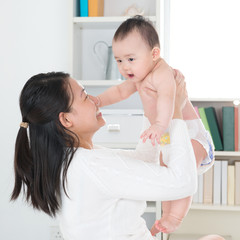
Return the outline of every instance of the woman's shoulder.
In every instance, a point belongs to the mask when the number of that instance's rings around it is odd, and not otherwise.
[[[77,174],[78,176],[80,171],[84,171],[84,172],[98,168],[105,165],[109,165],[109,161],[110,163],[112,159],[113,161],[113,155],[111,149],[105,148],[97,147],[95,148],[90,150],[90,149],[81,148],[77,148],[69,166],[68,173],[68,175],[74,175]]]
[[[82,161],[91,162],[99,161],[102,159],[106,159],[113,158],[115,154],[113,149],[108,148],[96,145],[95,144],[93,149],[78,148],[74,156],[74,161],[78,161],[76,162]]]

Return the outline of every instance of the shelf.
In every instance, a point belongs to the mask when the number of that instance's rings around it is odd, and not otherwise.
[[[85,86],[112,86],[117,85],[123,82],[125,80],[76,80],[80,83]]]
[[[102,143],[97,143],[95,144],[100,144],[105,147],[112,148],[129,149],[135,149],[135,148],[137,144],[138,143],[108,143],[100,142]],[[221,151],[216,151],[215,153],[215,157],[239,157],[240,159],[240,152],[238,151],[239,152]]]
[[[234,205],[222,205],[206,204],[197,204],[195,203],[191,205],[191,209],[194,210],[203,210],[220,211],[233,211],[240,212],[240,206]]]
[[[92,29],[101,28],[115,28],[119,25],[124,21],[130,17],[128,16],[118,16],[114,17],[74,17],[73,19],[73,23],[78,25],[81,28],[87,28],[89,29],[94,28]],[[156,22],[156,17],[154,16],[146,16],[146,18],[153,22]]]
[[[125,80],[78,80],[79,82],[85,86],[112,86],[117,85],[123,82]],[[193,102],[230,102],[239,101],[240,103],[240,99],[232,98],[191,98],[189,99]]]
[[[205,204],[201,204],[193,203],[190,208],[192,210],[200,210],[217,211],[229,211],[240,212],[240,206],[234,205],[223,205]],[[147,202],[147,207],[145,211],[145,212],[150,213],[155,213],[156,211],[156,202],[152,201],[154,202]]]
[[[240,102],[240,99],[234,98],[190,98],[191,101],[196,102],[234,102],[236,100]]]
[[[240,157],[240,152],[238,151],[215,151],[215,155],[221,157],[219,156],[226,157]]]

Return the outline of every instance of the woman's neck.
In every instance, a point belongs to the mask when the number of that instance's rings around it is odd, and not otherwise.
[[[80,146],[79,147],[88,149],[92,149],[93,148],[92,137],[88,137],[90,138],[80,138]]]
[[[93,149],[93,144],[91,143],[86,142],[82,143],[80,141],[80,147],[82,148],[89,149]]]

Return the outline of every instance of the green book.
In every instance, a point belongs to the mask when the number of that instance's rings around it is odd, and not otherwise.
[[[209,126],[208,122],[206,117],[205,110],[203,107],[199,107],[201,108],[198,108],[200,117],[202,121],[205,128],[210,134],[212,136]]]
[[[210,130],[213,140],[215,148],[216,151],[220,151],[223,150],[223,145],[220,130],[219,125],[217,120],[216,111],[214,107],[209,107],[204,109],[207,120]]]
[[[235,149],[234,132],[234,107],[222,107],[222,111],[223,129],[223,145],[224,151],[234,151]]]

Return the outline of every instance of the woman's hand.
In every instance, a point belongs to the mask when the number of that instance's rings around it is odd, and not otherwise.
[[[178,70],[174,69],[174,75],[176,83],[176,90],[175,103],[175,107],[174,114],[173,118],[182,118],[182,111],[188,99],[188,96],[186,88],[186,83],[184,79],[185,79],[184,75]]]

